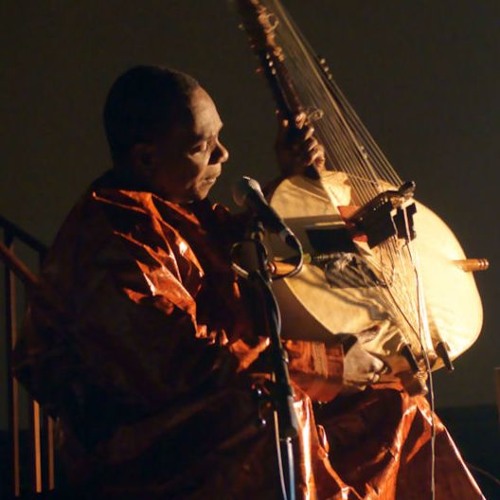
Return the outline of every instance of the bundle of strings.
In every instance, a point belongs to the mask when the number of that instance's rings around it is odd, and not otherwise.
[[[258,3],[266,9],[273,36],[286,69],[286,77],[302,109],[288,110],[293,113],[304,111],[314,123],[315,135],[325,149],[327,169],[346,173],[350,187],[352,202],[359,206],[363,206],[388,189],[400,186],[402,181],[356,113],[323,63],[314,53],[309,44],[289,14],[278,0],[263,0]],[[379,287],[380,299],[387,311],[400,326],[404,341],[415,350],[419,357],[426,358],[426,353],[432,350],[432,344],[418,271],[418,257],[411,243],[410,228],[405,220],[407,237],[403,243],[398,237],[391,237],[372,250],[367,258],[371,267],[376,270],[385,286]],[[424,373],[429,369],[429,359],[424,359]]]

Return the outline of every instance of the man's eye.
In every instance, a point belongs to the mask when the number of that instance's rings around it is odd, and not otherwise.
[[[197,153],[206,152],[208,149],[209,145],[207,141],[202,141],[204,142],[195,145],[192,149],[192,153]]]
[[[191,149],[191,151],[194,153],[200,153],[204,151],[206,151],[208,146],[206,142],[202,142],[198,144],[195,144]]]

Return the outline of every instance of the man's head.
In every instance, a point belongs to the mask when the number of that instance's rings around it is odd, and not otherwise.
[[[221,165],[228,159],[228,152],[221,144],[218,137],[222,124],[214,103],[204,89],[191,77],[183,73],[153,66],[137,66],[121,75],[111,87],[104,109],[104,124],[115,167],[126,171],[138,184],[174,202],[183,203],[205,198],[221,172]]]

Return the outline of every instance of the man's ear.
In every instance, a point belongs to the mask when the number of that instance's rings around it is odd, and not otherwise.
[[[155,146],[147,143],[137,143],[131,148],[130,154],[133,170],[142,177],[148,179],[152,176],[155,166],[154,158],[155,152]]]

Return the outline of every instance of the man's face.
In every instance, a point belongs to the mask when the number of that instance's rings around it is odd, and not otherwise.
[[[153,143],[152,171],[149,181],[152,190],[167,199],[177,203],[184,203],[204,199],[207,195],[221,173],[222,164],[228,159],[229,153],[219,140],[219,134],[222,127],[222,123],[214,103],[206,91],[200,87],[194,90],[188,99],[187,112],[188,119],[179,120],[164,137],[158,139]]]

